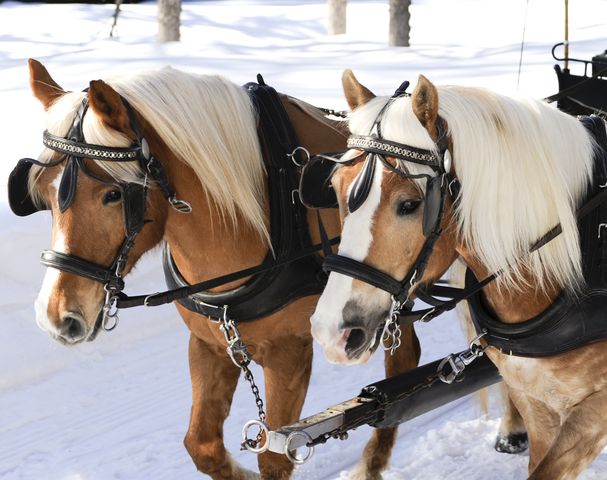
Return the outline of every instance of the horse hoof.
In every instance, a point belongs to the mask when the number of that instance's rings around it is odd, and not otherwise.
[[[526,432],[521,433],[513,433],[505,435],[498,434],[494,448],[496,451],[501,453],[516,454],[523,452],[528,449],[528,437]]]

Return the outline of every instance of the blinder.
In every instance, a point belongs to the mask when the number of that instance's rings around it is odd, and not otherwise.
[[[38,207],[34,202],[29,192],[28,185],[29,174],[33,163],[31,159],[25,158],[20,160],[9,175],[8,182],[8,194],[9,206],[14,214],[23,217],[28,216],[41,210],[48,209]]]
[[[311,157],[307,163],[302,168],[299,187],[299,195],[302,204],[308,208],[322,209],[327,208],[336,208],[338,205],[336,194],[331,184],[331,178],[337,166],[337,162],[331,157],[323,155],[316,155]]]

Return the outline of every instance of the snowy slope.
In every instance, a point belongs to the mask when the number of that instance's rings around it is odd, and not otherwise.
[[[28,91],[26,59],[31,56],[44,62],[57,81],[67,89],[83,89],[91,79],[167,65],[202,73],[221,73],[237,83],[249,82],[260,71],[275,88],[316,104],[339,109],[346,107],[339,87],[342,69],[352,67],[362,82],[379,94],[388,94],[405,79],[414,81],[420,72],[436,82],[486,86],[502,92],[516,92],[518,59],[527,1],[475,0],[416,0],[412,9],[412,49],[387,49],[387,1],[349,1],[348,34],[335,37],[325,35],[325,1],[254,0],[248,1],[184,1],[182,43],[161,46],[154,43],[156,3],[124,5],[117,38],[108,39],[113,5],[53,5],[8,2],[0,3],[0,131],[4,157],[0,163],[0,264],[3,270],[0,279],[0,479],[98,480],[115,479],[151,480],[199,478],[181,442],[187,426],[190,398],[186,351],[187,330],[172,307],[123,312],[118,330],[71,350],[52,342],[34,326],[33,302],[44,272],[38,264],[38,253],[49,245],[50,219],[45,213],[19,220],[10,213],[6,200],[6,178],[18,157],[38,155],[43,113]],[[388,479],[525,479],[527,455],[511,456],[496,454],[491,448],[501,411],[493,400],[491,418],[480,418],[475,400],[467,397],[403,425]],[[562,2],[529,0],[520,92],[543,98],[557,89],[549,48],[562,39]],[[382,377],[382,360],[378,354],[368,366],[352,368],[329,365],[317,350],[312,381],[303,415],[308,415],[357,394],[362,386]],[[599,0],[570,1],[572,56],[587,58],[607,48],[607,2]],[[334,441],[320,447],[312,461],[297,470],[297,479],[336,479],[356,463],[370,430],[362,427],[345,442]],[[418,329],[422,341],[423,363],[462,348],[465,344],[456,318],[448,315]],[[255,406],[245,383],[240,384],[226,429],[226,444],[240,462],[255,469],[255,456],[238,451],[241,424],[255,415]],[[126,283],[133,294],[163,288],[158,252],[148,255]],[[607,479],[607,455],[603,454],[583,475],[584,479]]]

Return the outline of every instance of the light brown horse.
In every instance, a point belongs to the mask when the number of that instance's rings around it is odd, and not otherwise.
[[[427,238],[421,224],[431,207],[425,179],[448,174],[462,186],[445,194],[440,234],[423,275],[413,275],[411,294],[421,285],[436,281],[459,255],[478,280],[501,270],[501,275],[482,290],[483,301],[503,324],[519,324],[543,312],[562,292],[575,298],[583,292],[582,261],[576,212],[592,182],[594,140],[580,122],[541,102],[522,98],[507,98],[483,89],[459,87],[436,87],[422,75],[412,95],[397,97],[385,111],[386,98],[377,98],[349,73],[345,80],[345,92],[351,106],[356,108],[349,125],[353,133],[366,136],[380,115],[382,138],[406,147],[410,159],[415,151],[428,153],[430,158],[441,161],[439,170],[388,155],[377,166],[365,204],[356,213],[356,229],[343,229],[341,246],[357,244],[356,258],[400,280],[408,273]],[[511,355],[507,350],[489,347],[486,352],[499,369],[528,430],[530,450],[529,478],[547,480],[574,479],[607,444],[607,365],[604,341],[596,341],[563,353],[537,357]],[[353,305],[366,313],[357,327],[370,336],[377,330],[381,314],[389,309],[392,301],[386,292],[356,280],[332,281],[333,272],[312,319],[313,332],[333,360],[349,360],[341,350],[343,332],[340,328]],[[364,157],[337,170],[332,181],[342,210],[346,212],[350,186],[366,161]],[[531,254],[533,244],[559,223],[563,233]],[[440,147],[439,123],[444,122],[449,142],[443,151]],[[596,240],[596,227],[590,234]]]
[[[195,283],[262,263],[268,251],[269,223],[267,183],[257,131],[256,114],[245,91],[221,77],[192,75],[168,68],[159,71],[89,83],[87,109],[81,124],[86,144],[125,148],[137,138],[122,97],[131,104],[153,156],[159,160],[176,195],[192,205],[192,213],[184,214],[171,207],[158,187],[152,183],[147,196],[145,222],[130,251],[122,275],[126,275],[142,255],[163,241],[167,242],[175,263],[187,282]],[[71,181],[73,198],[66,192],[60,193],[65,163],[43,168],[33,166],[29,175],[30,193],[39,205],[46,205],[52,212],[52,249],[104,266],[110,265],[125,238],[121,191],[98,180],[141,182],[142,175],[137,162],[105,162],[84,158],[84,165],[93,178],[79,170]],[[192,409],[185,445],[197,468],[215,479],[246,479],[258,477],[235,463],[223,444],[223,427],[241,371],[233,364],[226,352],[226,341],[218,323],[176,305],[190,331],[189,358],[192,388]],[[239,325],[240,333],[255,361],[263,367],[266,390],[267,423],[271,430],[299,419],[311,372],[312,348],[309,318],[319,296],[309,296],[295,300],[267,317]],[[36,319],[39,326],[57,340],[68,345],[93,340],[98,330],[95,326],[106,295],[100,282],[49,267],[36,303]],[[301,145],[311,153],[344,150],[345,132],[339,122],[328,120],[318,109],[283,94],[281,98]],[[64,138],[86,94],[62,90],[39,61],[29,60],[31,90],[47,112],[49,134]],[[378,478],[388,462],[396,430],[375,430],[357,472],[360,478]],[[403,341],[406,346],[395,355],[386,357],[386,372],[390,375],[416,367],[419,356],[417,339],[411,330]],[[285,457],[267,452],[259,456],[260,477],[268,479],[289,478],[293,466]],[[337,211],[322,212],[331,234],[338,232]],[[48,163],[58,159],[61,155],[46,148],[38,160]],[[227,291],[243,283],[244,279],[214,290]],[[70,198],[69,208],[59,207],[66,198]],[[312,241],[318,242],[317,231],[311,230]]]

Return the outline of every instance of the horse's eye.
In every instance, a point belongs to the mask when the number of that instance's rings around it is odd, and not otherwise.
[[[413,213],[419,206],[421,204],[421,200],[409,199],[403,200],[398,202],[396,212],[398,216],[404,216]]]
[[[120,190],[111,190],[105,193],[102,201],[104,205],[115,203],[120,201],[122,197],[122,194]]]

